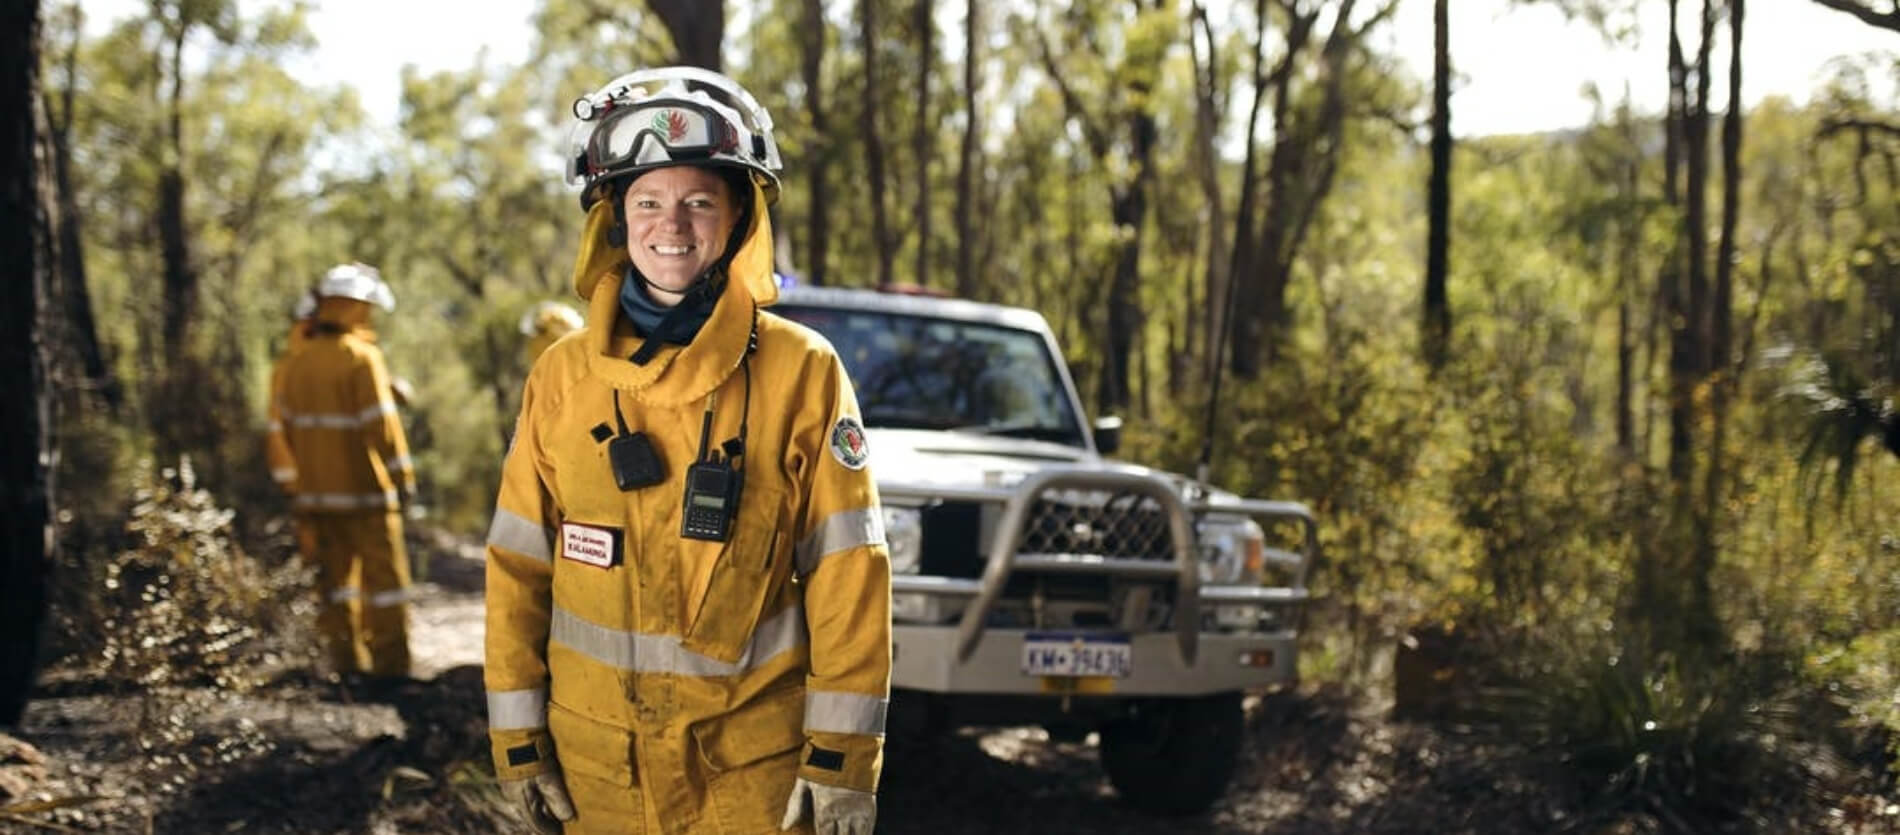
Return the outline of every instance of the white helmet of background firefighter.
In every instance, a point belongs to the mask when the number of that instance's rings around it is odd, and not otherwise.
[[[694,165],[726,169],[759,185],[768,207],[777,201],[782,164],[769,115],[743,87],[724,75],[698,67],[663,67],[625,74],[573,103],[566,182],[581,187],[580,202],[584,212],[602,200],[610,200],[615,222],[607,232],[607,244],[625,246],[624,190],[640,173],[669,166]],[[735,239],[747,233],[752,188],[735,188],[743,212],[733,231]],[[737,239],[728,245],[720,269],[736,250]]]
[[[355,262],[334,266],[319,280],[315,295],[325,298],[335,297],[353,299],[376,305],[387,311],[393,311],[395,303],[393,293],[374,267]]]
[[[582,315],[575,309],[563,303],[552,301],[543,301],[530,308],[522,317],[519,323],[519,329],[522,335],[529,338],[527,345],[528,358],[530,362],[548,347],[565,335],[583,326],[584,322]]]

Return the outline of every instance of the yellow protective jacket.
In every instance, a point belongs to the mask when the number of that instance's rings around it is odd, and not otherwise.
[[[326,298],[320,303],[316,321],[304,347],[283,361],[276,402],[276,421],[282,425],[290,457],[295,463],[293,508],[299,512],[332,513],[398,509],[401,494],[414,493],[415,475],[384,360],[373,331],[363,324],[352,324],[338,311],[363,302]]]
[[[268,431],[266,439],[266,456],[272,478],[284,492],[295,495],[297,486],[297,471],[295,457],[292,453],[279,407],[285,371],[291,357],[299,353],[306,343],[313,320],[298,320],[291,326],[283,354],[273,366],[268,392]]]
[[[717,308],[689,346],[666,346],[644,367],[626,359],[642,344],[621,318],[618,298],[627,255],[601,242],[611,211],[604,200],[590,214],[575,277],[577,293],[590,301],[587,325],[542,353],[529,376],[488,539],[485,683],[497,776],[512,780],[558,767],[575,783],[627,787],[649,828],[624,823],[627,831],[774,832],[794,777],[873,792],[880,774],[890,666],[890,568],[875,486],[866,468],[855,393],[836,354],[822,336],[757,308],[775,301],[769,221],[756,217],[734,258]],[[739,434],[748,377],[741,365],[756,320],[757,348],[749,357],[750,407],[743,458],[744,486],[730,538],[725,544],[681,537],[685,472],[698,455],[702,414],[714,398],[712,448]],[[622,492],[609,468],[608,444],[617,433],[616,398],[629,430],[649,436],[667,477],[659,483]],[[574,790],[582,824],[588,820],[590,799]]]

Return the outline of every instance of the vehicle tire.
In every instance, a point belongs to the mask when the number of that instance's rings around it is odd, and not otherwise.
[[[1160,699],[1136,702],[1129,716],[1107,723],[1101,730],[1100,759],[1110,781],[1122,798],[1134,808],[1161,815],[1191,815],[1205,811],[1222,796],[1235,770],[1245,723],[1240,692],[1194,698]]]

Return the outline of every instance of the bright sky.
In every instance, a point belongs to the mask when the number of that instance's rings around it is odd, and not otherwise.
[[[1454,68],[1464,79],[1453,96],[1454,133],[1465,136],[1573,127],[1588,122],[1592,107],[1579,93],[1585,83],[1595,81],[1613,104],[1627,86],[1639,109],[1658,113],[1666,95],[1663,3],[1645,1],[1640,42],[1609,46],[1583,22],[1570,23],[1548,5],[1517,6],[1508,0],[1455,0],[1451,5],[1451,44]],[[316,55],[291,67],[311,82],[352,84],[375,120],[392,125],[398,109],[401,66],[412,63],[424,71],[468,68],[485,46],[491,65],[523,61],[532,35],[529,19],[537,0],[499,0],[462,4],[400,0],[312,0],[311,26],[320,45]],[[1808,0],[1757,0],[1749,5],[1744,36],[1744,94],[1750,104],[1773,92],[1804,100],[1824,76],[1824,65],[1835,56],[1876,50],[1900,52],[1900,34],[1874,28]],[[1431,1],[1404,0],[1385,37],[1422,80],[1430,78],[1432,37]],[[93,30],[142,8],[142,0],[91,0],[85,3]],[[1727,59],[1718,53],[1717,102],[1722,101]]]

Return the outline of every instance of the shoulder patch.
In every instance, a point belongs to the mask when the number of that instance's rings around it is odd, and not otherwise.
[[[862,470],[868,459],[868,446],[864,430],[857,418],[847,415],[841,417],[831,430],[829,443],[833,456],[845,467],[852,470]]]

